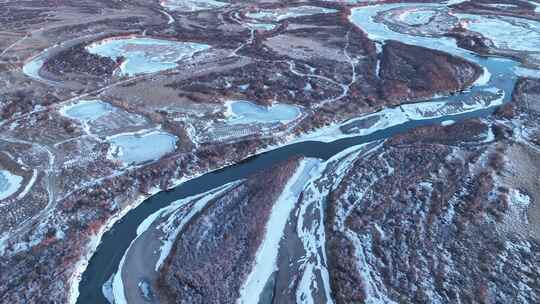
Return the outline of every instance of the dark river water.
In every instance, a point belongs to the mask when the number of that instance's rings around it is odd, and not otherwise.
[[[87,268],[83,274],[79,287],[80,293],[77,304],[93,304],[108,303],[102,293],[102,286],[117,270],[120,262],[125,252],[136,235],[137,227],[151,214],[177,200],[207,191],[232,181],[244,178],[258,171],[268,168],[277,163],[288,159],[294,156],[300,156],[327,159],[349,147],[378,140],[383,140],[416,127],[438,124],[446,120],[452,120],[456,121],[478,117],[487,117],[493,112],[494,108],[491,108],[463,114],[446,116],[441,118],[410,121],[403,124],[378,131],[369,135],[337,140],[331,143],[313,142],[305,142],[293,144],[252,157],[242,162],[188,181],[169,191],[161,192],[146,200],[138,207],[132,210],[114,225],[111,230],[105,233],[96,252],[90,260]],[[509,60],[477,57],[474,61],[490,69],[492,76],[489,86],[504,90],[506,94],[505,102],[509,101],[516,78],[512,68],[517,64]],[[458,95],[449,99],[460,98]],[[478,88],[472,88],[473,93]]]
[[[77,303],[84,304],[108,303],[102,293],[102,286],[112,274],[116,272],[123,255],[136,235],[137,227],[151,214],[177,200],[207,191],[232,181],[245,178],[256,172],[270,167],[281,161],[284,161],[294,156],[301,156],[326,159],[350,147],[369,142],[385,139],[397,134],[405,132],[416,127],[437,124],[449,119],[457,121],[477,117],[485,117],[493,113],[493,108],[463,114],[447,116],[443,118],[408,122],[404,124],[379,131],[369,135],[338,140],[330,143],[314,142],[303,142],[276,149],[250,158],[242,162],[188,181],[169,191],[161,192],[147,199],[138,207],[132,210],[116,223],[111,230],[105,233],[97,250],[91,259],[79,285],[80,296]]]

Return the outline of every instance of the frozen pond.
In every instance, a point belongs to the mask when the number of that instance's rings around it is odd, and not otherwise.
[[[35,79],[42,80],[42,78],[39,74],[39,72],[45,61],[41,56],[37,56],[37,57],[32,59],[25,64],[24,65],[22,69],[24,74],[30,77]]]
[[[23,65],[22,70],[25,75],[31,78],[44,83],[53,85],[58,83],[44,78],[40,75],[40,71],[44,64],[47,56],[48,50],[46,50],[34,57],[29,60]]]
[[[290,18],[312,15],[319,14],[329,13],[333,13],[337,12],[337,10],[318,7],[312,6],[300,6],[296,7],[292,7],[284,9],[263,10],[256,12],[250,12],[245,15],[248,17],[254,19],[269,21],[279,21]]]
[[[136,37],[107,39],[100,42],[89,45],[87,49],[90,53],[114,59],[124,57],[124,60],[117,72],[122,76],[131,76],[139,74],[156,72],[174,68],[177,66],[177,62],[191,58],[196,53],[208,49],[209,45],[194,43],[163,40],[151,38]]]
[[[161,0],[160,2],[162,6],[169,10],[175,11],[190,12],[205,10],[214,9],[227,6],[229,4],[224,2],[212,0]]]
[[[64,106],[60,111],[61,114],[67,117],[81,121],[90,121],[95,120],[109,113],[113,110],[113,106],[100,100],[82,100],[75,104]]]
[[[156,160],[176,149],[177,138],[171,134],[161,131],[150,131],[152,132],[140,133],[134,133],[120,134],[107,138],[112,145],[110,154],[110,158],[119,159],[126,165],[133,164],[140,164],[149,161]]]
[[[296,106],[285,104],[275,104],[269,107],[260,106],[248,101],[232,101],[227,104],[228,111],[231,117],[227,122],[230,124],[241,124],[264,123],[275,123],[279,122],[286,123],[296,119],[300,114],[300,109]]]
[[[3,200],[7,198],[17,192],[17,191],[20,187],[23,180],[24,179],[20,176],[15,175],[10,172],[6,170],[0,170],[0,200]]]

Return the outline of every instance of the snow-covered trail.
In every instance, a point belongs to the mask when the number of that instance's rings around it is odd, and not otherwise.
[[[9,51],[14,47],[23,42],[31,35],[28,34],[17,40],[13,43],[7,47],[0,53],[0,57],[2,57]]]

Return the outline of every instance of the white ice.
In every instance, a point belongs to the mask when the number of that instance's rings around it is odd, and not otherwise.
[[[107,138],[112,146],[109,154],[109,158],[118,159],[122,161],[126,165],[143,163],[147,161],[156,160],[176,149],[177,136],[161,131],[149,131],[151,132],[137,133],[128,133],[112,136]]]
[[[224,7],[229,4],[221,1],[209,0],[161,0],[160,2],[162,6],[169,10],[173,11],[192,12],[197,11],[214,9]]]
[[[9,197],[18,191],[21,186],[23,179],[22,177],[14,174],[6,170],[0,170],[0,200],[3,200]]]
[[[111,112],[114,109],[111,105],[100,100],[81,100],[74,104],[66,105],[60,110],[61,114],[67,117],[81,121],[92,121],[97,119]]]
[[[166,222],[159,228],[164,232],[164,236],[162,239],[162,245],[160,248],[160,256],[157,261],[155,267],[156,272],[161,266],[170,253],[179,233],[192,217],[201,211],[210,201],[220,196],[225,192],[239,184],[242,181],[235,181],[204,193],[186,198],[175,202],[159,211],[159,216],[168,216]],[[197,200],[193,206],[187,210],[181,208],[193,200]]]
[[[274,104],[269,107],[260,106],[248,101],[233,101],[225,103],[228,109],[227,112],[230,116],[227,123],[234,124],[270,123],[279,122],[286,123],[294,120],[300,115],[300,111],[298,107],[293,105],[283,104],[278,103]]]
[[[438,8],[442,6],[438,4],[416,4],[396,3],[392,4],[376,5],[365,7],[353,8],[349,18],[352,23],[356,25],[366,33],[370,39],[383,42],[386,40],[394,40],[413,45],[421,46],[461,56],[471,60],[476,61],[474,55],[470,52],[462,49],[457,46],[454,39],[445,37],[432,37],[416,36],[404,34],[390,30],[385,24],[376,22],[374,20],[378,13],[388,10],[398,8],[411,8],[418,9],[419,5],[423,8]]]
[[[245,15],[248,17],[254,19],[264,20],[277,22],[285,19],[306,16],[318,14],[322,14],[333,13],[337,12],[336,10],[319,7],[311,6],[300,6],[296,7],[291,7],[284,9],[263,10],[255,12],[250,12]]]
[[[113,286],[113,281],[114,275],[113,275],[103,284],[102,289],[102,293],[108,302],[109,303],[114,304],[114,300],[113,289],[112,284]]]
[[[124,60],[120,67],[119,75],[124,76],[130,76],[147,73],[152,73],[177,67],[177,62],[191,58],[196,53],[207,49],[210,47],[204,44],[164,40],[142,37],[124,37],[107,39],[87,46],[87,49],[90,53],[114,59],[124,57]]]
[[[524,206],[528,206],[530,204],[531,200],[530,196],[517,189],[511,189],[510,194],[511,202],[516,204]]]
[[[285,226],[292,210],[297,202],[306,180],[309,180],[311,171],[321,162],[315,159],[306,159],[301,161],[293,176],[289,180],[285,186],[283,191],[273,206],[270,217],[267,223],[263,241],[258,250],[256,255],[255,262],[249,275],[240,290],[240,296],[237,303],[246,304],[257,303],[266,283],[274,271],[277,271],[277,261],[279,249],[279,244],[284,232]]]
[[[497,48],[528,52],[540,52],[540,23],[530,20],[505,16],[490,16],[466,14],[457,14],[463,24],[470,30],[481,34],[493,42]]]

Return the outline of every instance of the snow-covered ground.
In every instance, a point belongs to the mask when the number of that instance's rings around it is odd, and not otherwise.
[[[470,0],[448,0],[446,4],[446,5],[451,6],[449,5],[454,5],[469,1]]]
[[[126,251],[120,263],[117,271],[109,281],[102,287],[104,295],[112,298],[111,303],[120,304],[126,303],[125,291],[122,276],[123,267],[127,253],[137,239],[139,237],[153,226],[163,234],[161,238],[162,246],[158,249],[159,256],[155,264],[155,271],[158,271],[161,266],[170,252],[178,235],[185,225],[212,200],[239,183],[241,181],[235,181],[204,193],[185,198],[177,201],[155,212],[145,219],[137,228],[137,236]]]
[[[492,107],[502,105],[505,95],[504,91],[492,88],[494,89],[498,97],[487,104],[481,101],[473,103],[455,103],[443,101],[437,101],[414,104],[406,104],[399,106],[408,119],[413,120],[419,120],[433,118],[441,118],[445,116],[466,113]]]
[[[284,232],[285,226],[304,186],[306,181],[310,179],[311,172],[321,164],[320,160],[314,159],[303,159],[294,174],[285,186],[283,191],[272,209],[270,217],[266,225],[266,229],[262,243],[257,252],[254,264],[251,271],[243,285],[240,291],[240,296],[238,303],[246,304],[257,303],[265,285],[273,272],[277,270],[277,261],[279,249],[279,244]]]
[[[34,169],[33,168],[32,175],[32,176],[30,180],[25,186],[23,190],[18,194],[17,199],[19,200],[25,197],[29,192],[32,188],[38,176],[38,170]]]
[[[150,225],[154,222],[157,217],[162,217],[167,219],[158,227],[164,234],[162,240],[162,245],[159,250],[160,254],[155,266],[157,272],[169,254],[179,233],[191,218],[203,209],[209,202],[240,183],[240,181],[235,181],[204,193],[183,199],[175,202],[151,215],[151,219],[140,225],[136,233],[139,235],[146,231]],[[181,208],[187,204],[196,201],[190,208]]]
[[[114,275],[110,277],[102,287],[102,293],[109,303],[114,303],[113,286],[112,288],[113,284]]]
[[[22,177],[14,174],[9,171],[5,170],[0,170],[0,200],[6,199],[18,191],[21,186],[23,179]]]
[[[123,37],[121,38],[110,38],[87,46],[87,51],[93,54],[111,58],[117,60],[120,56],[125,58],[119,69],[118,73],[122,76],[130,76],[147,73],[151,73],[171,69],[177,67],[177,62],[191,58],[195,53],[206,50],[210,47],[204,44],[164,40],[144,37]]]
[[[299,142],[312,141],[331,142],[340,139],[349,137],[364,136],[412,121],[418,121],[436,119],[440,119],[448,116],[450,120],[454,116],[490,108],[501,105],[504,101],[505,95],[504,91],[493,88],[487,88],[486,91],[497,94],[497,98],[493,99],[487,103],[480,99],[468,103],[462,102],[449,102],[443,98],[439,100],[406,104],[393,108],[387,108],[377,112],[352,119],[340,124],[335,124],[301,136],[293,141],[295,143]],[[356,128],[350,126],[360,122],[370,120],[375,121],[370,125]],[[342,131],[343,128],[348,128],[347,132]]]
[[[103,235],[113,227],[116,222],[124,217],[131,210],[136,208],[148,198],[161,191],[157,188],[151,188],[149,195],[139,195],[135,201],[126,208],[123,209],[108,220],[106,224],[93,236],[91,238],[84,251],[85,252],[81,259],[75,264],[73,272],[69,280],[68,301],[69,304],[75,304],[79,296],[79,285],[84,271],[85,271],[92,256],[101,242]],[[110,278],[111,286],[114,277]]]

